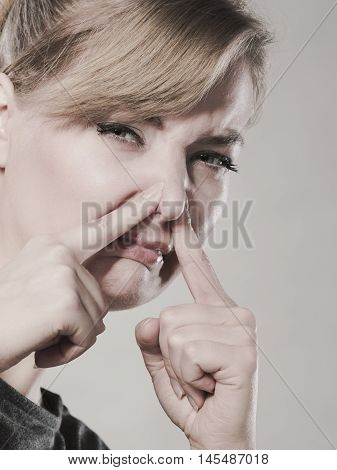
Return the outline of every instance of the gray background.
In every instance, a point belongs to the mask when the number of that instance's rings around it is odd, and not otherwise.
[[[232,177],[231,200],[254,200],[253,206],[246,224],[254,245],[253,250],[241,245],[236,249],[231,242],[221,251],[212,248],[207,251],[226,290],[242,306],[250,308],[257,317],[261,350],[259,366],[258,431],[257,448],[262,449],[328,449],[337,445],[336,314],[336,177],[337,163],[335,147],[337,98],[337,67],[336,63],[337,7],[302,51],[286,73],[284,73],[311,36],[335,2],[331,1],[255,0],[256,8],[266,17],[277,35],[277,43],[272,47],[269,89],[278,81],[266,101],[261,121],[246,134],[246,144],[240,163],[240,176]],[[188,443],[182,431],[169,420],[158,402],[150,379],[134,337],[134,325],[147,316],[157,316],[166,305],[191,302],[191,296],[180,277],[161,297],[135,310],[111,313],[106,322],[107,330],[91,350],[68,366],[48,370],[42,384],[60,394],[71,413],[78,417],[98,433],[112,449],[189,449]],[[220,221],[216,234],[231,228],[229,219]]]

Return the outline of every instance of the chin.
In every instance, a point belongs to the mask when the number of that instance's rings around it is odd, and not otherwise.
[[[125,258],[96,256],[83,265],[95,278],[99,284],[110,306],[109,310],[124,310],[134,308],[148,302],[157,296],[162,291],[164,287],[160,266],[154,268],[150,270],[143,264],[137,261]],[[162,268],[165,268],[165,262]]]

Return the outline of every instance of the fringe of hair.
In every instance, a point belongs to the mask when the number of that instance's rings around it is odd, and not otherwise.
[[[249,11],[245,2],[236,0],[87,0],[2,0],[3,6],[0,19],[0,70],[10,77],[23,104],[37,105],[50,119],[58,119],[69,125],[87,125],[110,117],[121,118],[131,117],[137,121],[155,116],[177,116],[188,112],[215,86],[229,75],[242,60],[249,64],[256,94],[256,102],[262,96],[265,88],[266,48],[273,39],[262,20]]]

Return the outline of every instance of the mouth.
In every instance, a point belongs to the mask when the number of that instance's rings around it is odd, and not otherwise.
[[[100,253],[101,255],[109,257],[117,257],[130,259],[141,263],[150,270],[154,269],[155,267],[162,266],[164,260],[162,252],[158,249],[152,249],[144,247],[139,245],[135,242],[124,244],[122,239],[118,239],[105,247]]]

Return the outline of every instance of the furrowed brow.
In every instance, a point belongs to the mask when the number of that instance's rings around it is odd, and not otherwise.
[[[163,123],[161,118],[159,117],[152,117],[144,119],[145,122],[157,128],[158,129],[163,129]]]
[[[212,135],[206,134],[202,135],[195,143],[203,145],[218,145],[225,146],[238,144],[242,146],[244,145],[244,139],[241,133],[233,129],[227,129],[224,134],[218,135]],[[163,120],[159,117],[151,117],[144,120],[144,121],[149,124],[158,129],[163,129]]]
[[[242,146],[244,145],[244,140],[242,135],[237,131],[232,129],[228,129],[225,134],[217,135],[203,135],[198,139],[196,143],[204,145],[221,145],[225,146],[238,144]]]

